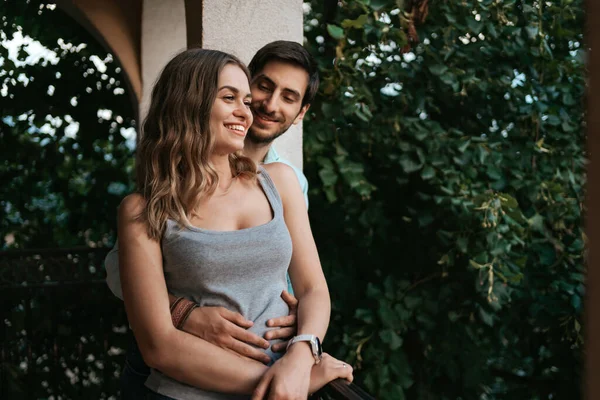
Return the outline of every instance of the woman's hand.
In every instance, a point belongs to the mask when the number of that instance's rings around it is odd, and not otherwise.
[[[342,361],[338,360],[326,353],[323,353],[321,362],[313,366],[311,372],[309,393],[311,394],[316,392],[328,383],[339,378],[345,379],[352,383],[353,379],[353,368]]]
[[[252,400],[260,400],[264,399],[275,400],[306,400],[309,391],[312,365],[313,367],[315,361],[309,348],[306,343],[298,343],[288,349],[288,351],[282,358],[275,362],[262,377],[253,394]]]
[[[251,400],[261,400],[267,398],[270,400],[293,400],[306,399],[308,394],[313,394],[327,384],[332,381],[339,378],[352,382],[353,380],[353,368],[344,362],[333,357],[323,352],[321,361],[311,367],[308,391],[302,386],[305,370],[299,369],[294,371],[293,366],[286,362],[286,357],[279,360],[269,370],[263,377],[256,389]],[[289,357],[287,360],[294,362]]]
[[[265,333],[265,337],[267,340],[280,339],[284,339],[284,341],[275,344],[271,347],[273,352],[284,352],[286,349],[288,341],[297,333],[297,312],[298,300],[291,294],[285,290],[281,294],[281,298],[289,305],[289,312],[288,316],[270,319],[267,322],[267,326],[272,327],[278,327],[278,329],[271,330]]]

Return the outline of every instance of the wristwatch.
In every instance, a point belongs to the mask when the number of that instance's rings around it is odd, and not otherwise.
[[[299,342],[305,341],[309,343],[313,356],[315,360],[315,364],[317,364],[321,361],[322,355],[322,348],[320,340],[317,336],[313,335],[305,334],[303,335],[299,335],[292,338],[288,343],[286,350],[293,344]]]

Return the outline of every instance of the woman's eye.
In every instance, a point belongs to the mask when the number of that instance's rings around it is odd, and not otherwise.
[[[231,101],[234,101],[235,99],[236,98],[232,95],[227,95],[223,97],[225,100]]]
[[[244,102],[244,103],[246,107],[250,107],[251,106],[251,102]]]

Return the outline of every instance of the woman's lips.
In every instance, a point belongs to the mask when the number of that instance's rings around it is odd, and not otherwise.
[[[247,129],[245,128],[242,130],[235,129],[229,126],[225,125],[226,129],[227,129],[231,132],[239,136],[244,137],[246,136]]]

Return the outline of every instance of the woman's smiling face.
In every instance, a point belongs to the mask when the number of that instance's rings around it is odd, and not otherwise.
[[[219,76],[217,94],[216,98],[211,110],[210,121],[210,131],[214,138],[215,147],[214,152],[218,154],[228,154],[243,149],[244,145],[244,141],[249,127],[252,125],[253,117],[250,110],[251,96],[248,79],[243,70],[236,65],[229,64],[224,67]]]

